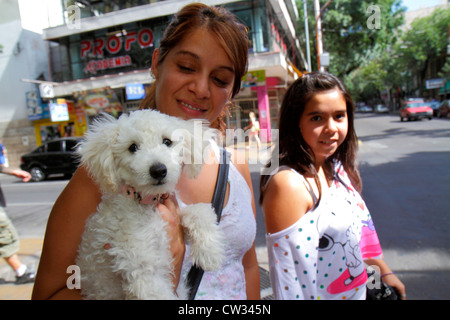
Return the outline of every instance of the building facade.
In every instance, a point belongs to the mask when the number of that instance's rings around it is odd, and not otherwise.
[[[116,116],[136,109],[144,96],[146,88],[154,81],[149,72],[153,52],[159,45],[160,39],[173,14],[192,1],[182,0],[154,1],[85,1],[62,1],[61,12],[63,23],[43,30],[42,38],[46,41],[48,50],[49,75],[47,80],[36,85],[39,89],[39,112],[30,111],[30,119],[36,135],[36,144],[60,136],[83,135],[93,117],[100,112],[108,112]],[[281,99],[289,84],[297,78],[307,66],[295,32],[298,16],[295,0],[269,0],[227,1],[207,0],[202,2],[209,5],[224,6],[240,18],[249,28],[249,73],[244,79],[241,91],[234,99],[234,105],[227,119],[228,127],[234,129],[244,128],[248,124],[250,111],[255,112],[265,135],[260,138],[271,141],[270,130],[276,128]]]
[[[19,5],[19,1],[12,1],[0,0],[0,25],[1,29],[0,36],[0,139],[7,149],[7,154],[10,166],[18,167],[20,155],[28,151],[36,146],[35,134],[32,122],[28,118],[27,103],[32,104],[36,102],[38,98],[36,83],[28,82],[29,78],[36,81],[49,79],[49,75],[46,42],[42,39],[42,35],[24,27],[22,23],[22,11]]]

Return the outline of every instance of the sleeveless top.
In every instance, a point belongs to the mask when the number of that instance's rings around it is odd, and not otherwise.
[[[217,271],[205,271],[195,298],[197,300],[221,300],[246,299],[246,286],[244,270],[242,262],[243,257],[252,246],[256,235],[256,223],[251,203],[252,195],[249,186],[234,164],[230,161],[228,181],[229,185],[229,197],[223,209],[219,226],[225,237],[225,261],[221,269]],[[184,281],[192,265],[189,245],[186,243],[186,251],[181,274]],[[180,209],[187,205],[178,198]]]
[[[354,189],[345,171],[340,163],[335,163],[335,170],[336,174],[330,187],[322,193],[321,201],[317,207],[310,210],[296,222],[284,230],[271,234],[266,235],[271,281],[274,294],[277,299],[366,299],[366,284],[367,276],[363,260],[370,258],[380,258],[382,253],[378,238],[369,212],[359,193]],[[277,170],[290,170],[299,175],[316,203],[317,199],[309,183],[303,176],[293,169],[283,166]]]

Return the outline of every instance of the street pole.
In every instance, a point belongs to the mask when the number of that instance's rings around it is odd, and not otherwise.
[[[317,54],[318,70],[324,73],[325,69],[322,65],[321,67],[320,58],[323,53],[322,32],[320,14],[321,16],[321,10],[319,0],[314,0],[314,11],[316,22],[316,36],[317,50]]]
[[[308,24],[307,5],[307,0],[303,0],[304,11],[304,15],[305,33],[306,40],[307,60],[308,65],[307,69],[309,73],[310,72],[312,71],[311,62],[310,45],[309,40],[309,29]]]

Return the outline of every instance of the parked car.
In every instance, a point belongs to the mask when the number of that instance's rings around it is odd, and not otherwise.
[[[411,100],[413,101],[407,101],[400,109],[400,120],[403,121],[406,119],[409,121],[410,120],[416,120],[424,118],[429,118],[427,119],[431,120],[433,116],[433,110],[430,108],[429,103],[427,103],[415,100]]]
[[[449,117],[450,115],[450,100],[447,99],[447,100],[442,101],[442,102],[439,106],[437,113],[437,117]]]
[[[45,142],[40,146],[31,152],[23,155],[21,158],[21,169],[30,172],[32,177],[31,180],[36,182],[47,179],[50,175],[57,174],[64,174],[64,176],[70,178],[75,171],[79,163],[79,162],[74,152],[76,146],[81,140],[81,138],[63,138]]]
[[[374,108],[376,113],[389,113],[389,109],[384,105],[383,104],[379,104],[374,107],[376,108]]]
[[[360,105],[358,106],[357,106],[355,110],[356,112],[367,113],[373,112],[373,110],[370,106],[364,105]]]

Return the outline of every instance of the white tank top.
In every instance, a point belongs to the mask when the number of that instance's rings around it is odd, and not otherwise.
[[[209,271],[204,272],[202,279],[195,298],[197,300],[221,300],[246,299],[246,287],[244,269],[242,263],[243,257],[253,244],[256,234],[256,223],[251,203],[252,195],[247,183],[243,177],[232,162],[230,162],[228,181],[230,186],[228,201],[223,209],[219,226],[225,237],[225,261],[221,269],[213,272]],[[192,265],[190,257],[190,248],[186,244],[186,251],[182,269],[182,278],[185,279]],[[180,207],[187,206],[179,198],[178,200]]]

